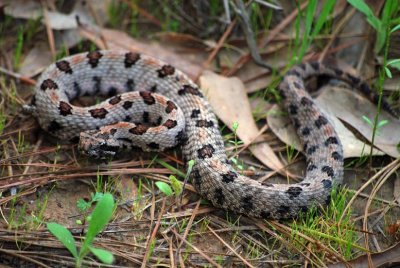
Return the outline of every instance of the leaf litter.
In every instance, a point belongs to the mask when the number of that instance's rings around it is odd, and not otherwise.
[[[236,251],[234,255],[241,254],[251,245],[255,245],[265,254],[269,252],[277,252],[277,248],[270,248],[265,238],[259,238],[256,226],[244,218],[238,226],[226,220],[226,214],[204,204],[192,211],[193,203],[189,202],[181,211],[173,204],[166,204],[166,211],[157,215],[157,209],[165,202],[165,198],[153,194],[157,191],[152,183],[142,184],[138,182],[143,175],[152,181],[159,180],[168,182],[166,175],[171,172],[166,169],[143,168],[143,162],[114,163],[107,167],[103,166],[99,174],[95,169],[88,172],[86,164],[78,164],[74,150],[69,149],[62,152],[62,161],[70,164],[65,166],[42,164],[43,158],[35,158],[31,169],[45,172],[37,174],[31,171],[25,177],[32,177],[37,179],[26,181],[38,185],[48,185],[53,181],[58,181],[61,192],[49,196],[49,208],[51,212],[45,212],[44,219],[63,218],[73,215],[68,221],[68,226],[73,226],[75,236],[84,231],[84,226],[77,226],[74,219],[79,216],[74,208],[74,200],[93,190],[89,185],[84,186],[76,180],[86,177],[113,176],[123,181],[122,186],[116,186],[117,191],[121,192],[125,201],[134,200],[135,204],[125,213],[118,211],[113,224],[107,229],[107,239],[99,238],[95,240],[103,247],[110,249],[110,240],[117,246],[110,250],[120,258],[141,265],[148,255],[147,263],[156,263],[161,259],[149,255],[151,239],[159,238],[159,245],[155,252],[167,257],[161,262],[168,263],[182,262],[184,254],[190,254],[189,263],[199,265],[207,263],[208,256],[222,256],[224,263],[239,264],[240,255],[234,257],[231,250],[224,251],[223,245],[233,249],[229,235],[236,230],[244,230],[239,232]],[[204,56],[212,46],[200,46],[195,51],[186,50],[184,54],[171,50],[165,42],[161,43],[144,41],[132,38],[123,31],[98,27],[87,23],[71,31],[75,33],[70,42],[64,42],[69,48],[81,40],[90,40],[100,48],[117,49],[125,49],[155,55],[183,70],[193,79],[198,79],[218,116],[227,127],[231,128],[234,123],[238,123],[237,135],[244,143],[258,160],[273,170],[278,171],[283,169],[284,165],[272,148],[261,139],[265,125],[255,122],[252,109],[249,104],[247,93],[254,92],[267,86],[272,78],[265,70],[247,61],[236,61],[234,53],[227,53],[222,49],[218,56],[230,55],[233,60],[232,73],[239,77],[225,77],[203,68]],[[373,118],[375,106],[352,92],[334,88],[323,89],[317,100],[329,114],[334,114],[333,120],[345,147],[345,157],[359,157],[370,152],[371,134],[372,128],[361,116]],[[399,122],[382,112],[382,120],[389,120],[389,123],[380,128],[374,144],[373,155],[386,154],[395,157],[399,157],[399,152],[395,150],[399,136],[392,133],[399,133]],[[287,117],[274,106],[271,111],[266,113],[268,125],[278,138],[289,146],[296,144],[296,137],[288,122],[283,120]],[[201,215],[218,235],[209,235],[201,243],[201,237],[210,234],[201,231],[204,227],[189,226],[200,231],[200,235],[193,235],[190,242],[174,228],[187,218]],[[43,245],[49,248],[58,248],[57,242],[48,237],[44,229],[30,232],[33,238],[29,243],[42,251],[42,260],[52,261],[45,256],[49,254],[61,259],[63,255],[58,255],[51,251],[47,252]],[[48,64],[34,59],[42,56],[51,60],[45,47],[28,55],[22,69],[28,77],[36,74]],[[270,52],[261,55],[275,62],[270,65],[280,68],[285,66],[286,53],[279,41],[276,46],[269,46]],[[75,28],[73,18],[57,13],[50,21],[50,27],[60,29],[64,26]],[[4,228],[1,231],[8,247],[15,239],[29,241]],[[30,204],[36,200],[28,195],[36,188],[28,188],[24,181],[19,181],[20,189],[30,190],[22,194],[25,203]],[[389,253],[376,253],[384,260],[379,263],[387,263],[396,258],[396,252],[390,249]],[[185,252],[174,252],[174,244],[170,237],[187,245]],[[160,235],[160,219],[177,219],[177,223],[167,222],[167,230]],[[275,230],[267,230],[264,222],[257,221],[262,230],[273,236],[277,234]],[[29,249],[10,252],[19,256],[29,257]],[[289,264],[294,263],[283,255],[276,255],[284,258],[279,264]],[[22,157],[15,155],[16,167],[23,164]],[[63,44],[63,35],[56,35],[56,44]],[[70,190],[78,187],[80,191],[76,191],[74,197],[68,197]],[[12,161],[6,158],[0,163],[5,166]],[[275,39],[281,30],[285,30],[286,26],[274,32]],[[266,264],[262,261],[266,254],[254,263]],[[186,190],[187,200],[198,201],[193,199]],[[253,229],[255,237],[244,231]],[[71,167],[82,166],[80,170],[72,171]],[[145,159],[151,159],[150,155],[140,154]],[[174,158],[168,157],[171,162],[179,163]],[[86,265],[96,265],[96,262],[87,262]],[[186,36],[187,40],[200,41]],[[296,17],[292,17],[285,22],[288,23]],[[398,187],[396,183],[394,188],[398,194]],[[238,62],[245,63],[241,66],[236,66]],[[361,259],[365,265],[366,256]],[[236,55],[237,60],[244,55]],[[2,185],[2,189],[7,189],[7,185]],[[144,213],[148,207],[150,214]],[[187,189],[193,191],[189,184]],[[31,68],[23,69],[31,64]],[[29,208],[34,211],[34,205]],[[125,242],[119,244],[119,239]],[[45,41],[38,46],[45,45]],[[142,193],[144,187],[146,194]],[[281,248],[282,253],[287,252]]]

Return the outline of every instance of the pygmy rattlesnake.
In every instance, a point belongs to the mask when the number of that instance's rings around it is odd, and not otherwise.
[[[140,147],[144,150],[163,150],[182,142],[182,151],[185,161],[193,159],[195,163],[191,175],[194,186],[201,195],[212,202],[215,206],[252,216],[266,218],[290,218],[307,209],[314,204],[325,204],[329,201],[332,185],[341,183],[343,175],[343,155],[341,143],[331,123],[314,102],[304,88],[303,79],[313,75],[326,74],[346,81],[373,99],[374,95],[366,83],[356,77],[333,68],[329,68],[317,62],[302,64],[294,67],[287,73],[279,87],[282,100],[302,142],[307,161],[307,171],[305,177],[299,184],[263,184],[242,175],[231,166],[226,155],[222,138],[218,128],[218,122],[209,104],[196,84],[180,71],[170,65],[151,57],[131,52],[111,51],[96,51],[67,57],[51,65],[42,75],[37,84],[32,104],[29,109],[37,118],[42,128],[52,134],[64,140],[71,139],[81,134],[80,148],[93,157],[104,157],[114,154],[122,148]],[[69,101],[81,96],[98,94],[111,97],[93,107],[74,107]]]

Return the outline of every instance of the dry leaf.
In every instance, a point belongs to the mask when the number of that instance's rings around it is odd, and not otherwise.
[[[19,71],[20,74],[27,77],[31,77],[35,76],[40,73],[48,66],[53,62],[52,55],[49,49],[47,44],[38,42],[28,53],[21,64]]]
[[[393,224],[389,224],[386,229],[386,232],[391,235],[394,236],[399,231],[400,227],[400,220],[397,220],[397,222]]]
[[[48,23],[51,28],[57,30],[76,29],[77,27],[76,16],[79,16],[80,22],[87,24],[92,23],[92,20],[88,13],[87,9],[81,3],[81,1],[77,1],[73,9],[69,14],[65,14],[57,11],[48,11]],[[5,8],[5,14],[17,18],[28,19],[35,20],[43,16],[43,7],[39,2],[30,0],[14,0],[9,3]]]
[[[373,121],[376,114],[376,106],[368,100],[352,91],[337,87],[333,87],[328,90],[324,90],[322,94],[318,98],[319,105],[327,110],[329,114],[332,114],[349,124],[361,134],[369,141],[371,142],[373,132],[373,128],[367,121],[363,119],[363,115],[369,118]],[[387,124],[379,128],[377,134],[375,137],[374,145],[382,151],[395,158],[400,157],[400,153],[397,148],[397,146],[400,142],[400,120],[396,119],[385,111],[381,111],[380,114],[379,121],[388,120]]]
[[[30,19],[35,20],[41,16],[42,16],[42,12],[40,3],[38,1],[26,0],[16,0],[12,1],[8,1],[7,5],[5,6],[4,11],[5,14],[15,18],[28,19]]]
[[[396,91],[400,90],[400,77],[396,77],[396,78],[389,79],[385,79],[384,84],[383,86],[385,90],[392,91]]]
[[[218,116],[228,127],[232,129],[233,123],[237,122],[239,127],[236,132],[238,136],[246,145],[254,141],[259,134],[259,130],[255,124],[249,102],[247,97],[246,90],[241,80],[235,77],[231,77],[229,78],[218,75],[210,71],[205,71],[199,79],[200,85],[211,104],[214,110]],[[266,142],[261,142],[249,147],[250,151],[265,165],[274,170],[279,170],[283,168],[283,165],[273,151]]]

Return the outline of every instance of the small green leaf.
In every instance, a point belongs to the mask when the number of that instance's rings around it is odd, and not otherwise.
[[[391,29],[390,33],[392,33],[400,29],[400,24],[397,25],[393,28]]]
[[[387,120],[382,120],[378,122],[377,127],[377,128],[381,128],[382,127],[388,123],[390,122]]]
[[[364,115],[362,117],[364,121],[365,121],[371,126],[373,126],[373,121],[372,123],[371,119]]]
[[[183,188],[182,190],[182,185],[180,181],[176,179],[178,178],[174,177],[176,176],[170,175],[169,178],[171,186],[175,194],[175,196],[179,196],[182,192]]]
[[[80,198],[81,199],[77,200],[77,207],[80,211],[84,212],[82,211],[86,211],[89,207],[90,209],[91,203],[85,201],[84,199]]]
[[[384,68],[386,75],[388,78],[392,78],[392,75],[390,69],[385,66]]]
[[[106,250],[98,248],[90,247],[89,246],[89,250],[102,262],[106,264],[112,264],[113,260],[114,262],[114,257],[112,253]]]
[[[390,66],[399,70],[400,70],[400,59],[392,59],[394,60],[389,60],[386,65],[387,66],[389,66],[390,64]]]
[[[161,181],[158,181],[155,183],[159,190],[165,194],[165,195],[169,196],[173,195],[173,192],[171,187],[166,183]]]
[[[190,169],[191,170],[195,162],[192,158],[190,161],[189,159],[188,165],[188,169]]]
[[[369,7],[364,1],[365,0],[348,0],[348,4],[349,3],[355,8],[359,11],[363,13],[367,18],[367,20],[370,24],[375,30],[379,31],[381,27],[381,23],[377,17],[375,17],[372,11]]]
[[[232,126],[233,131],[236,132],[237,128],[238,130],[239,124],[238,122],[234,122]]]
[[[104,195],[104,194],[100,192],[96,192],[95,194],[91,193],[91,197],[92,201],[91,199],[92,202],[96,202],[100,200]]]
[[[75,245],[75,241],[71,233],[68,229],[61,225],[53,222],[49,223],[47,223],[47,227],[50,232],[67,248],[74,257],[74,258],[78,258],[78,254],[77,249]]]
[[[91,215],[91,219],[89,225],[85,240],[82,246],[82,250],[81,251],[85,252],[88,247],[92,242],[96,235],[101,232],[101,231],[109,221],[111,219],[114,207],[114,201],[113,197],[110,193],[106,193],[97,204]]]

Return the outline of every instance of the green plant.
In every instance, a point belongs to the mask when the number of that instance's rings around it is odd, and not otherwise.
[[[18,135],[17,150],[19,154],[23,153],[28,146],[29,145],[25,144],[25,136],[20,132],[22,131],[18,131]]]
[[[20,62],[23,48],[24,40],[24,29],[22,26],[18,28],[17,35],[17,42],[15,47],[14,56],[14,68],[18,70],[20,66]]]
[[[376,31],[377,36],[376,39],[375,51],[378,53],[384,48],[386,40],[388,39],[388,35],[391,33],[387,31],[393,21],[391,17],[395,17],[395,21],[397,19],[395,16],[398,11],[399,2],[396,0],[389,0],[385,1],[385,5],[383,9],[381,19],[377,18],[373,13],[373,12],[366,3],[362,0],[348,0],[349,3],[355,8],[366,16],[367,21]]]
[[[315,253],[315,256],[323,257],[327,252],[323,250],[318,250],[319,245],[324,245],[328,248],[341,253],[346,259],[353,257],[353,253],[352,249],[356,248],[363,251],[366,250],[355,243],[357,238],[355,225],[351,218],[352,212],[351,210],[345,211],[346,206],[351,193],[345,189],[334,188],[332,192],[328,207],[319,208],[313,207],[306,212],[300,214],[297,220],[293,221],[291,225],[292,231],[292,239],[294,244],[300,247],[305,245],[308,242],[303,235],[310,237],[319,244],[309,245],[311,251]],[[340,223],[340,219],[344,213],[343,219]]]
[[[170,185],[164,182],[160,181],[158,181],[155,183],[159,190],[168,196],[172,196],[174,193],[176,197],[180,196],[183,191],[183,187],[181,183],[175,176],[171,175],[169,176],[170,184]],[[194,164],[194,160],[190,160],[188,163],[188,167],[186,175],[184,175],[184,181],[186,184],[187,179],[188,179],[191,172]]]
[[[234,136],[234,140],[229,140],[229,144],[230,143],[234,145],[235,153],[237,156],[238,153],[238,147],[243,144],[243,142],[239,140],[238,141],[237,134],[237,130],[239,126],[238,122],[234,122],[232,125],[232,128]],[[238,160],[238,158],[239,157],[235,156],[237,157],[231,158],[231,161],[235,164],[238,169],[243,170],[244,168],[243,164],[240,164]]]
[[[0,135],[2,134],[5,126],[6,120],[6,116],[2,110],[0,110]]]
[[[300,29],[301,27],[300,23],[301,17],[301,11],[298,3],[298,12],[299,16],[297,16],[295,24],[296,30],[296,37],[294,41],[294,49],[290,66],[295,63],[300,62],[312,43],[316,36],[321,32],[322,28],[328,20],[328,16],[333,10],[333,8],[336,2],[335,0],[329,0],[325,1],[323,6],[314,25],[313,24],[314,17],[316,14],[318,0],[310,0],[305,11],[304,33],[300,33]],[[300,45],[300,37],[303,36],[302,40]]]
[[[109,193],[105,193],[96,206],[91,216],[91,217],[87,233],[83,240],[83,243],[79,251],[79,253],[73,237],[71,233],[68,229],[61,225],[53,222],[47,223],[47,227],[50,232],[68,249],[75,259],[76,267],[81,267],[84,257],[90,252],[94,254],[100,261],[107,264],[111,264],[113,262],[114,258],[111,252],[103,249],[93,247],[93,241],[97,234],[99,234],[110,220],[111,219],[114,207],[114,201],[113,196]]]
[[[162,181],[159,181],[155,182],[155,183],[158,189],[162,192],[167,196],[171,196],[173,195],[173,191],[169,184],[166,183]]]
[[[91,199],[88,201],[83,200],[85,199],[80,198],[77,202],[77,207],[81,212],[85,212],[91,207],[93,203],[97,202],[103,198],[104,194],[100,192],[95,192],[97,193],[92,194],[94,193],[89,194],[91,195]]]
[[[294,156],[295,152],[295,148],[293,144],[289,145],[286,145],[286,152],[289,164],[291,162]]]
[[[377,135],[381,134],[380,133],[379,130],[385,125],[389,123],[389,121],[387,120],[379,120],[376,124],[376,128],[374,123],[375,122],[371,120],[371,119],[364,115],[363,117],[362,115],[363,120],[367,122],[367,124],[371,126],[373,129],[374,127]]]
[[[27,21],[26,28],[26,40],[28,43],[32,41],[32,40],[36,33],[37,34],[42,24],[42,20],[43,19],[41,16],[35,19],[30,19]]]
[[[121,25],[121,18],[123,18],[126,11],[130,9],[126,3],[122,1],[118,1],[112,0],[108,7],[108,14],[109,22],[112,27],[116,28]]]

